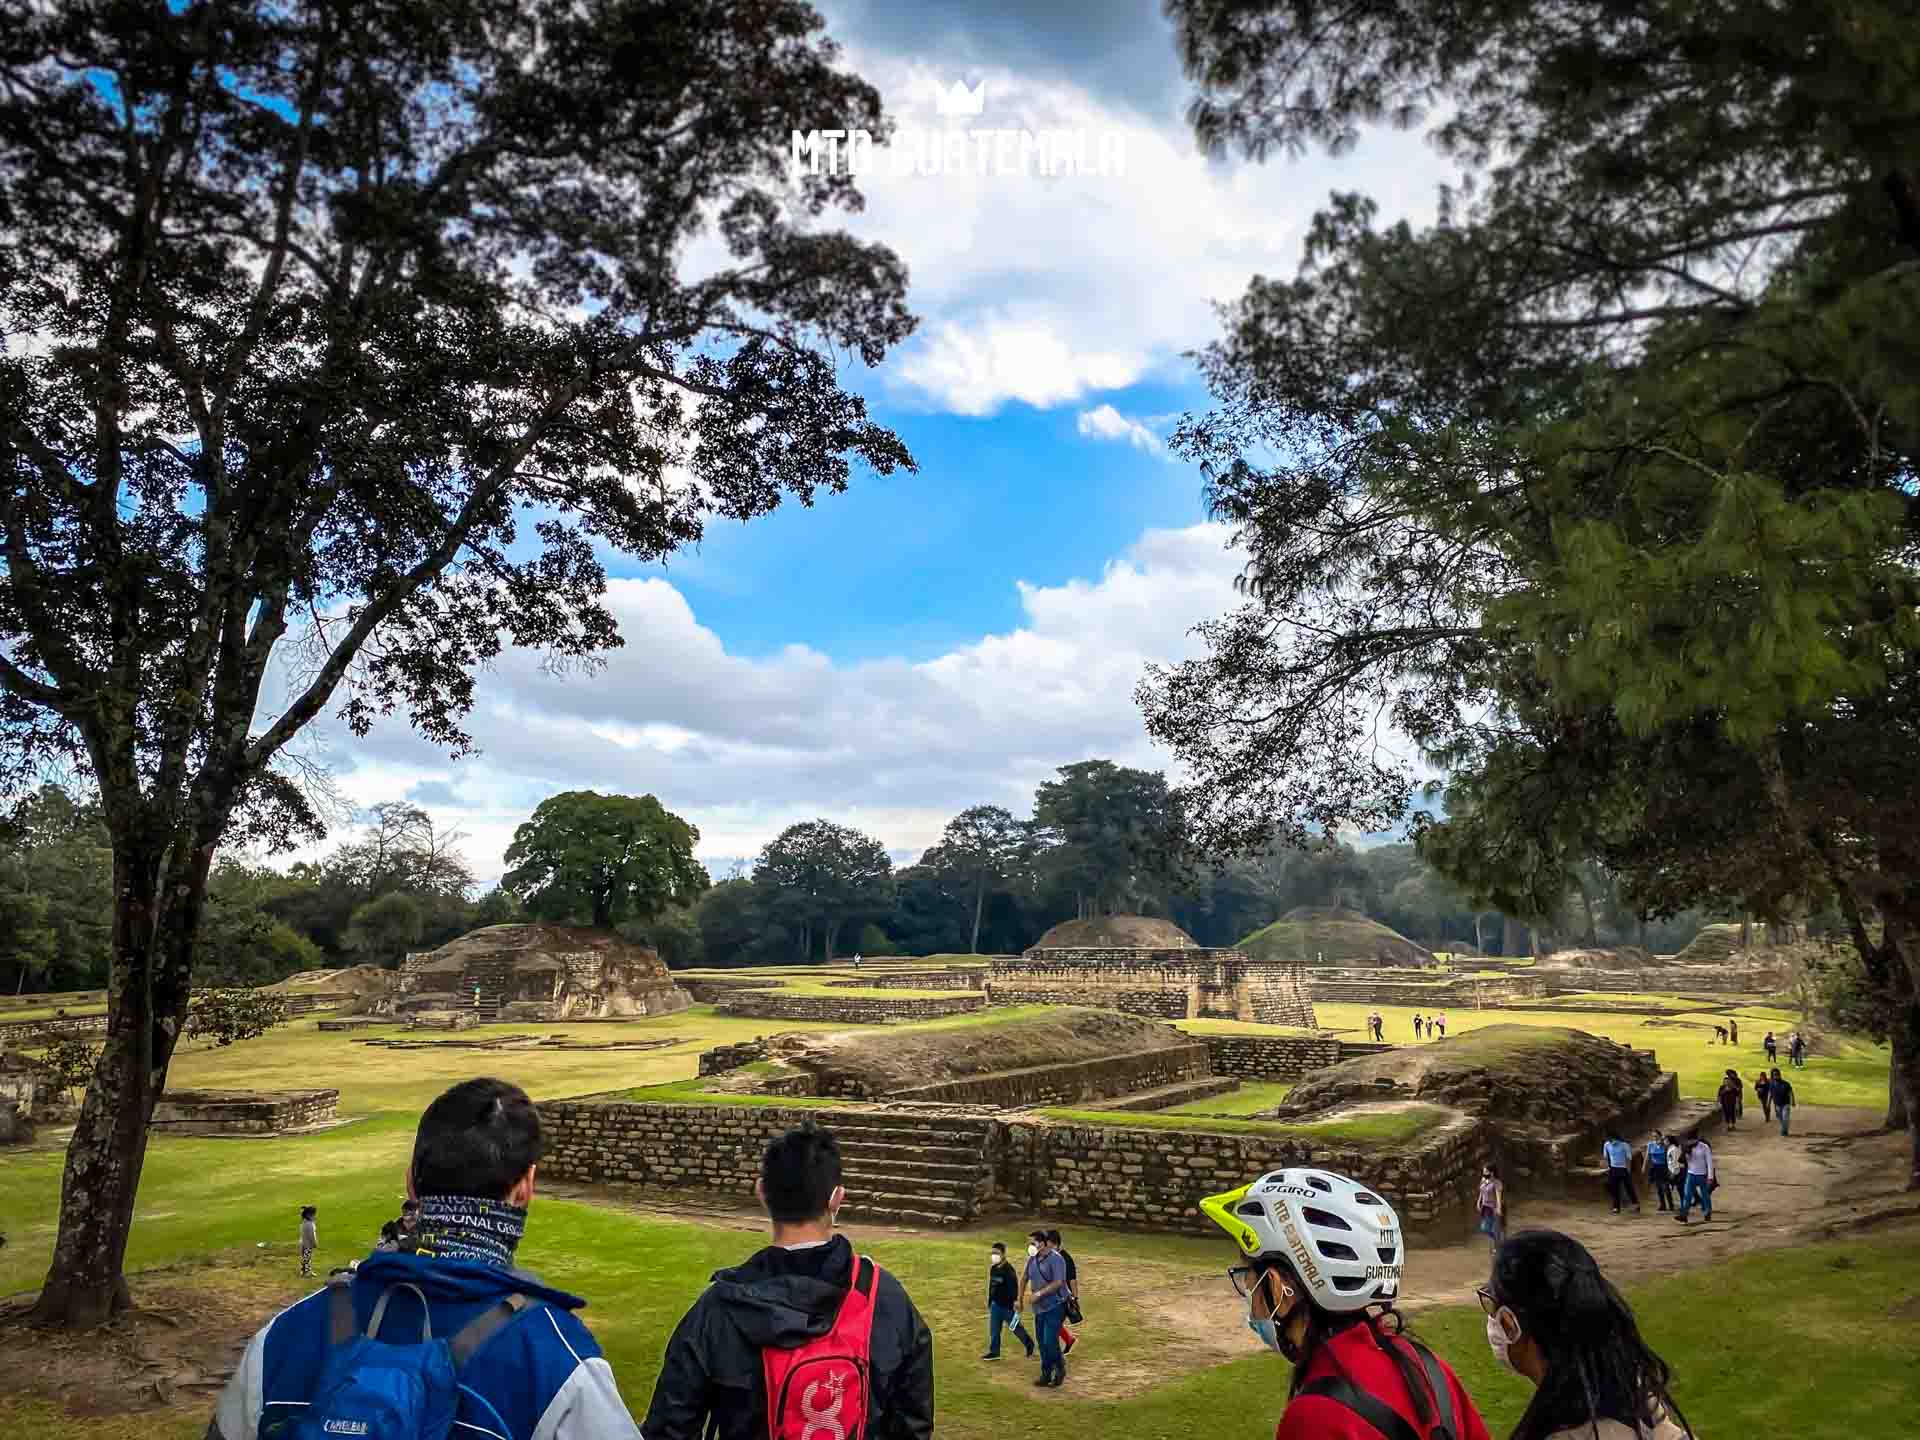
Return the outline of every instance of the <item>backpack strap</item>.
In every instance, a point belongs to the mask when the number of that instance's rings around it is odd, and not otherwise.
[[[1434,1440],[1454,1440],[1459,1434],[1452,1394],[1452,1389],[1436,1357],[1428,1348],[1416,1341],[1407,1340],[1420,1358],[1438,1411],[1438,1427],[1434,1433]]]
[[[420,1339],[424,1341],[432,1340],[430,1309],[424,1293],[414,1283],[402,1281],[388,1287],[382,1293],[375,1304],[370,1317],[366,1332],[368,1338],[377,1339],[390,1295],[396,1290],[410,1290],[419,1301],[422,1312],[421,1332]]]
[[[502,1328],[522,1312],[539,1303],[522,1294],[513,1293],[472,1319],[453,1336],[448,1345],[456,1371],[463,1369],[473,1354]]]
[[[1359,1389],[1344,1377],[1335,1375],[1324,1377],[1303,1387],[1300,1393],[1329,1399],[1350,1410],[1387,1440],[1422,1440],[1413,1428],[1401,1415],[1373,1396]]]
[[[335,1347],[345,1345],[356,1337],[356,1329],[351,1291],[353,1277],[349,1274],[331,1275],[328,1281],[330,1328],[330,1344]]]

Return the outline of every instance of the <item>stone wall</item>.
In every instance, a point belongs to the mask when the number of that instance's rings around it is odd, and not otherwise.
[[[291,1018],[307,1014],[317,1010],[337,1009],[360,998],[352,992],[323,992],[301,991],[285,995],[286,1014]]]
[[[106,1034],[108,1018],[105,1013],[90,1015],[58,1017],[37,1020],[0,1023],[0,1049],[40,1046],[55,1038],[71,1036],[93,1036]]]
[[[1281,962],[1256,960],[1237,950],[1220,948],[1149,949],[1117,948],[1059,948],[1030,951],[1024,956],[995,958],[986,989],[996,1005],[1067,1004],[1096,1006],[1159,1019],[1225,1018],[1252,1022],[1312,1027],[1315,1023],[1303,966]]]
[[[272,1134],[332,1122],[336,1117],[338,1089],[248,1092],[226,1091],[169,1091],[156,1104],[151,1127],[156,1132],[179,1134]]]
[[[1392,1203],[1405,1225],[1423,1225],[1459,1212],[1470,1203],[1481,1165],[1490,1157],[1489,1133],[1481,1123],[1463,1117],[1435,1132],[1415,1149],[1400,1155],[1273,1136],[1046,1124],[1012,1124],[999,1160],[997,1191],[1007,1204],[1028,1213],[1069,1214],[1102,1223],[1208,1233],[1216,1228],[1198,1210],[1199,1199],[1239,1186],[1269,1170],[1308,1165],[1362,1178]]]
[[[1338,1063],[1342,1057],[1342,1044],[1334,1038],[1242,1035],[1206,1036],[1206,1047],[1213,1072],[1222,1075],[1268,1080],[1296,1080],[1305,1075]]]
[[[1772,967],[1698,966],[1668,966],[1621,970],[1603,970],[1575,967],[1564,969],[1544,968],[1541,973],[1552,994],[1586,992],[1774,994],[1782,989],[1785,982],[1780,970]]]
[[[764,1038],[714,1048],[701,1052],[698,1058],[697,1075],[702,1077],[734,1070],[751,1063],[767,1060],[771,1054],[768,1039]]]
[[[848,1024],[937,1018],[980,1009],[988,1002],[984,995],[970,994],[936,997],[907,997],[895,998],[805,995],[776,991],[755,991],[729,995],[719,1007],[720,1012],[733,1017],[793,1020],[809,1020]]]
[[[1537,975],[1511,975],[1496,977],[1460,977],[1437,981],[1396,980],[1388,976],[1373,976],[1363,979],[1342,979],[1309,971],[1309,989],[1314,1002],[1401,1006],[1423,1009],[1498,1006],[1512,1002],[1546,999],[1554,992],[1547,978]]]
[[[984,969],[970,970],[943,970],[902,974],[862,976],[858,978],[829,981],[830,986],[840,988],[860,988],[979,991],[985,989],[986,973]]]

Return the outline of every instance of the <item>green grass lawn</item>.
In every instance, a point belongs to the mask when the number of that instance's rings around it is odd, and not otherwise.
[[[1624,1007],[1618,1011],[1560,1014],[1537,1011],[1448,1007],[1449,1036],[1463,1035],[1490,1025],[1564,1026],[1656,1052],[1662,1066],[1677,1073],[1683,1097],[1712,1098],[1727,1067],[1735,1067],[1749,1082],[1765,1060],[1759,1041],[1770,1026],[1781,1038],[1798,1023],[1796,1015],[1786,1010],[1744,1001],[1729,1009],[1700,1010],[1669,1017],[1648,1016]],[[1883,1108],[1887,1098],[1889,1049],[1859,1040],[1836,1038],[1833,1051],[1812,1053],[1805,1068],[1791,1073],[1798,1100],[1804,1104]],[[1316,1004],[1316,1016],[1322,1026],[1360,1038],[1368,1011],[1377,1009],[1383,1017],[1388,1042],[1411,1045],[1413,1007]],[[1738,1047],[1714,1043],[1713,1024],[1724,1024],[1728,1015],[1738,1018],[1741,1033]],[[1232,1022],[1187,1022],[1182,1028],[1204,1034],[1200,1027]],[[1606,996],[1607,1001],[1629,1001],[1640,997]],[[1673,1004],[1692,1003],[1673,997]]]
[[[1164,1112],[1115,1112],[1054,1107],[1042,1108],[1038,1113],[1050,1119],[1068,1123],[1116,1128],[1155,1129],[1308,1138],[1328,1143],[1351,1142],[1391,1145],[1411,1140],[1445,1121],[1449,1112],[1438,1107],[1414,1104],[1401,1110],[1360,1115],[1325,1121],[1291,1123]]]
[[[1293,1086],[1290,1082],[1259,1081],[1243,1081],[1238,1090],[1204,1099],[1191,1101],[1153,1113],[1166,1115],[1197,1114],[1244,1116],[1271,1109],[1280,1103]]]

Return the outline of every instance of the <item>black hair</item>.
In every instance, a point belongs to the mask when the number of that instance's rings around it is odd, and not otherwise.
[[[810,1121],[770,1141],[762,1157],[761,1176],[764,1199],[770,1218],[779,1223],[802,1223],[816,1220],[828,1214],[834,1190],[842,1184],[841,1154],[835,1136]]]
[[[1029,1239],[1038,1242],[1045,1243],[1049,1243],[1049,1233],[1044,1229],[1036,1229],[1029,1232]]]
[[[440,1095],[422,1114],[411,1159],[414,1193],[502,1200],[539,1160],[543,1152],[542,1129],[537,1111],[524,1091],[507,1081],[482,1077],[459,1083]]]
[[[301,1207],[300,1215],[303,1219],[314,1217],[317,1213],[317,1207],[313,1205],[305,1205]]]
[[[1046,1233],[1046,1238],[1049,1243],[1057,1247],[1063,1247],[1063,1239],[1061,1233],[1058,1229],[1049,1229]]]
[[[1290,1263],[1277,1255],[1264,1255],[1255,1260],[1264,1280],[1266,1272],[1277,1272],[1293,1290],[1307,1313],[1307,1331],[1299,1350],[1288,1399],[1298,1395],[1318,1349],[1332,1338],[1358,1325],[1365,1325],[1376,1347],[1391,1361],[1413,1406],[1418,1427],[1423,1433],[1436,1417],[1435,1404],[1423,1366],[1403,1346],[1392,1344],[1392,1339],[1408,1333],[1404,1320],[1391,1301],[1376,1303],[1358,1312],[1336,1313],[1319,1306]],[[1335,1370],[1354,1383],[1335,1359]],[[1390,1328],[1382,1329],[1383,1322],[1391,1322]]]
[[[1483,1169],[1485,1173],[1497,1180],[1501,1178],[1501,1173],[1498,1164],[1489,1160],[1484,1164]]]
[[[1510,1440],[1540,1440],[1569,1428],[1591,1426],[1597,1437],[1599,1420],[1610,1419],[1636,1431],[1655,1428],[1663,1414],[1688,1434],[1692,1433],[1670,1391],[1670,1368],[1642,1339],[1630,1307],[1579,1240],[1553,1230],[1527,1230],[1509,1237],[1495,1254],[1490,1287],[1496,1301],[1514,1311],[1523,1332],[1538,1346],[1546,1371]]]
[[[408,1199],[402,1203],[401,1211],[403,1216],[407,1214],[417,1212],[419,1208],[418,1200]]]
[[[992,1242],[991,1249],[1005,1253],[1007,1247],[1003,1242]]]
[[[399,1236],[400,1228],[397,1221],[387,1221],[381,1227],[381,1237],[383,1241],[396,1241]]]

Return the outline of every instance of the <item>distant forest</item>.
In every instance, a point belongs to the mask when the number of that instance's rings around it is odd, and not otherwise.
[[[1644,923],[1623,900],[1618,886],[1599,866],[1583,866],[1560,914],[1535,926],[1473,904],[1407,843],[1358,847],[1331,841],[1218,864],[1197,863],[1186,850],[1177,801],[1161,775],[1096,760],[1065,767],[1037,789],[1030,820],[991,805],[963,810],[918,863],[895,870],[877,839],[823,820],[791,827],[767,846],[751,869],[702,887],[695,899],[617,918],[620,932],[656,947],[674,967],[767,964],[851,954],[1018,953],[1060,920],[1125,910],[1169,918],[1206,946],[1229,946],[1300,906],[1358,910],[1432,949],[1478,945],[1489,955],[1511,955],[1574,944],[1636,943],[1664,953],[1681,948],[1708,920],[1740,918],[1696,912]],[[238,857],[223,858],[213,874],[197,976],[211,984],[265,984],[297,970],[362,963],[386,966],[480,926],[531,917],[582,924],[591,918],[563,885],[542,891],[480,890],[449,835],[418,807],[387,803],[368,812],[349,838],[320,860],[279,868]],[[47,785],[0,816],[0,991],[84,990],[105,984],[111,939],[112,854],[97,810],[84,797]]]

